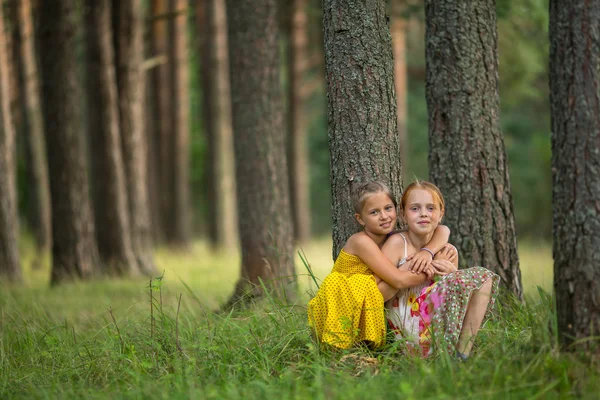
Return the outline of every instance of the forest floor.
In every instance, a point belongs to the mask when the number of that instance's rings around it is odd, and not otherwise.
[[[504,296],[498,300],[493,317],[480,333],[473,356],[466,363],[441,355],[426,360],[403,354],[395,342],[380,350],[357,349],[345,351],[321,350],[311,338],[306,322],[306,302],[316,287],[299,258],[296,262],[303,298],[289,307],[268,298],[246,310],[230,313],[215,312],[232,291],[239,273],[239,255],[234,252],[212,254],[204,243],[198,241],[188,253],[157,251],[156,260],[165,277],[150,282],[144,279],[110,280],[67,284],[53,288],[48,287],[49,268],[32,271],[28,248],[24,248],[25,285],[12,287],[4,286],[0,293],[0,398],[48,398],[263,399],[287,399],[470,398],[529,399],[596,398],[600,392],[600,360],[581,354],[562,354],[558,352],[553,308],[551,247],[546,244],[520,243],[519,249],[527,302],[520,304]],[[332,265],[330,239],[312,241],[302,249],[318,280],[326,276]]]

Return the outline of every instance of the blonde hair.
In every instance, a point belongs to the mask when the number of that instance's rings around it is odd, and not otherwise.
[[[430,182],[426,181],[420,181],[416,180],[416,181],[407,186],[402,196],[400,205],[401,207],[401,211],[404,212],[410,191],[411,192],[416,189],[421,189],[426,190],[431,193],[435,204],[439,207],[441,213],[444,214],[445,208],[445,202],[442,194],[439,188],[434,184]]]
[[[397,206],[397,202],[388,186],[382,182],[378,181],[369,181],[358,186],[354,191],[353,195],[354,211],[359,215],[366,201],[371,195],[379,193],[385,193],[390,198],[396,208]]]

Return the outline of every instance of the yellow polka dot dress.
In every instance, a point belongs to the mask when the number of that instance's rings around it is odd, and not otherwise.
[[[384,342],[386,329],[385,322],[383,297],[377,286],[372,272],[364,262],[358,257],[341,250],[331,272],[322,283],[317,294],[308,304],[308,322],[320,341],[341,348],[348,348],[357,343],[365,341],[372,342],[375,347],[381,346]]]

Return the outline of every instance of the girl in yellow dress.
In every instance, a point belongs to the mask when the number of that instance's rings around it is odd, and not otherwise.
[[[355,219],[363,226],[363,230],[351,236],[340,252],[331,272],[322,283],[317,294],[308,304],[308,322],[319,341],[340,348],[348,348],[359,343],[370,343],[375,347],[381,346],[384,342],[386,331],[383,296],[378,287],[378,283],[383,281],[397,289],[411,287],[423,281],[420,275],[424,273],[431,279],[434,273],[431,263],[434,254],[446,244],[450,233],[448,228],[442,225],[438,226],[430,242],[412,257],[413,263],[412,271],[401,271],[382,253],[381,248],[397,224],[397,204],[387,186],[380,182],[369,182],[359,187],[354,196]]]

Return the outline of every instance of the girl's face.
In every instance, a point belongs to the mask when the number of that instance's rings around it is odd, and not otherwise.
[[[364,227],[365,231],[378,235],[386,235],[392,231],[395,228],[397,215],[396,208],[391,198],[385,192],[379,192],[373,194],[366,199],[360,213],[354,215],[360,224]]]
[[[433,196],[428,190],[422,189],[413,189],[409,194],[404,209],[404,218],[409,230],[419,235],[426,235],[432,233],[438,225],[443,215],[438,204],[434,200]]]

